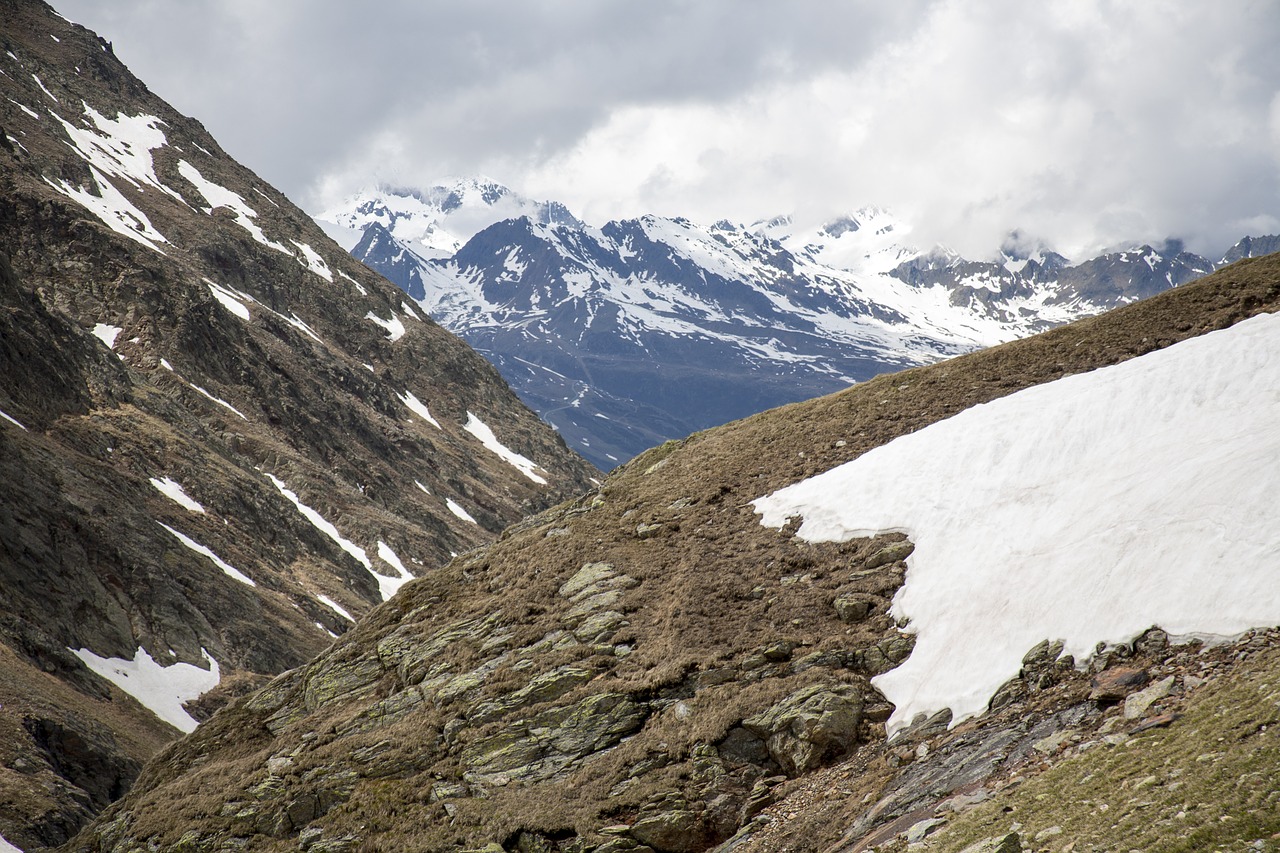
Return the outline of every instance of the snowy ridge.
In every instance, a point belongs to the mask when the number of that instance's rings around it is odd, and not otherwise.
[[[1213,265],[1176,246],[1127,248],[1074,266],[1041,244],[1014,233],[990,261],[969,261],[943,249],[922,252],[908,243],[911,227],[884,210],[868,206],[809,227],[784,216],[746,226],[722,220],[707,227],[680,217],[645,216],[591,227],[568,216],[556,217],[490,180],[473,180],[421,190],[373,190],[322,216],[356,235],[351,252],[414,296],[433,318],[490,357],[506,379],[580,452],[605,469],[651,445],[780,404],[827,393],[887,370],[919,365],[1030,334],[1174,287],[1211,270]],[[446,227],[454,228],[448,241],[436,240]]]
[[[1060,640],[1079,663],[1089,658],[1098,643],[1125,643],[1155,624],[1174,634],[1230,635],[1280,623],[1280,591],[1272,577],[1280,559],[1280,462],[1280,431],[1280,315],[1264,315],[1117,365],[1037,386],[971,409],[866,453],[854,461],[754,501],[763,524],[780,527],[792,516],[804,519],[797,535],[808,541],[840,541],[884,531],[906,531],[916,546],[892,611],[917,636],[915,649],[903,665],[873,680],[897,708],[889,724],[892,733],[915,719],[950,707],[956,720],[982,713],[998,687],[1018,672],[1023,654],[1043,639]]]

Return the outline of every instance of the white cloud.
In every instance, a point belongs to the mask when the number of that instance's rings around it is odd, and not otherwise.
[[[1046,5],[1014,2],[792,3],[781,9],[762,0],[569,4],[398,2],[370,8],[334,3],[194,3],[184,16],[158,14],[154,0],[102,4],[71,0],[64,11],[116,40],[118,54],[181,109],[199,116],[231,152],[311,209],[376,181],[424,185],[445,174],[489,174],[531,194],[562,199],[588,220],[650,212],[742,220],[789,210],[816,217],[874,202],[916,223],[915,238],[945,242],[970,254],[988,253],[1015,226],[1072,254],[1131,239],[1185,238],[1192,250],[1217,251],[1248,230],[1280,228],[1280,162],[1277,158],[1280,16],[1268,0],[1198,4],[1181,0],[1059,0]]]

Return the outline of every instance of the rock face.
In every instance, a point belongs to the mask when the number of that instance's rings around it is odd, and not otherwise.
[[[899,534],[816,545],[760,524],[750,501],[965,408],[1036,383],[1098,368],[1280,306],[1280,258],[1246,261],[1203,282],[1047,334],[860,385],[842,393],[765,413],[653,449],[611,473],[598,487],[508,528],[497,542],[463,555],[405,589],[310,662],[227,706],[148,765],[142,780],[72,843],[70,850],[229,849],[533,850],[584,853],[904,848],[910,831],[921,850],[1018,849],[1036,837],[1068,842],[1066,817],[1025,833],[1009,824],[1065,798],[1045,793],[1011,817],[999,804],[1060,763],[1137,737],[1182,736],[1179,713],[1206,726],[1213,713],[1184,706],[1196,683],[1232,661],[1266,653],[1274,639],[1204,653],[1170,646],[1163,632],[1151,631],[1129,646],[1100,650],[1082,671],[1049,639],[1027,651],[1020,672],[985,715],[951,727],[950,712],[920,720],[886,743],[883,724],[893,710],[870,680],[909,657],[913,646],[886,609],[905,576],[912,544]],[[1275,702],[1249,701],[1231,730],[1270,732]],[[1142,694],[1143,716],[1125,719],[1126,698],[1173,675],[1168,695]],[[1260,815],[1274,801],[1232,782],[1229,792]],[[1178,746],[1179,761],[1222,748]],[[1058,791],[1085,784],[1082,773],[1056,782]],[[1260,675],[1256,691],[1274,690],[1273,670]],[[1123,682],[1090,699],[1094,676],[1100,685]],[[1145,675],[1112,679],[1122,669]]]
[[[154,97],[112,54],[110,45],[36,1],[0,1],[0,332],[0,634],[0,765],[0,835],[27,849],[61,842],[133,782],[145,758],[219,705],[310,659],[402,583],[489,539],[509,523],[587,488],[594,471],[521,404],[486,362],[407,303],[399,290],[348,257],[284,197],[225,154],[203,128]],[[146,683],[194,679],[205,683],[155,714],[94,672],[92,665],[157,709]]]

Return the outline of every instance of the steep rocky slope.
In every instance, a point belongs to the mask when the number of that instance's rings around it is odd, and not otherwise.
[[[589,487],[593,470],[517,400],[488,363],[404,301],[403,293],[349,257],[288,200],[222,151],[200,124],[163,104],[116,59],[109,44],[33,0],[0,1],[0,498],[0,834],[27,849],[61,842],[131,783],[145,758],[224,701],[308,660],[404,582],[487,540],[511,522]]]
[[[1126,849],[1135,825],[1191,798],[1157,838],[1187,835],[1241,848],[1274,827],[1275,784],[1257,776],[1275,754],[1271,700],[1219,713],[1219,697],[1275,696],[1276,637],[1262,631],[1228,647],[1172,646],[1156,625],[1132,642],[1100,650],[1078,668],[1047,641],[1028,650],[1019,674],[993,695],[988,712],[949,728],[949,713],[918,720],[886,742],[890,705],[869,680],[909,658],[914,642],[887,612],[914,546],[900,533],[818,545],[761,524],[752,501],[964,410],[1035,385],[1126,361],[1280,307],[1280,257],[1244,261],[1196,283],[1098,317],[943,363],[884,376],[834,395],[777,409],[653,449],[612,473],[598,488],[508,529],[498,542],[461,556],[380,607],[317,659],[229,706],[150,763],[137,786],[67,849],[105,851],[152,849],[596,851],[858,850],[923,841],[949,850]],[[1144,793],[1220,760],[1223,768],[1245,767],[1258,784],[1216,784],[1157,799]],[[1097,796],[1059,819],[1051,809],[1086,798],[1052,788],[1056,778],[1086,780]]]

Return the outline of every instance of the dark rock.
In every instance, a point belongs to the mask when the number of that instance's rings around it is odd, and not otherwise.
[[[797,691],[766,711],[744,720],[741,727],[763,739],[773,759],[790,775],[806,773],[831,759],[846,754],[856,742],[864,701],[864,692],[861,688],[845,685],[827,687],[819,685]]]
[[[1113,704],[1122,700],[1130,693],[1144,686],[1149,680],[1150,676],[1146,670],[1128,667],[1116,667],[1102,671],[1091,680],[1089,698],[1102,705]]]

